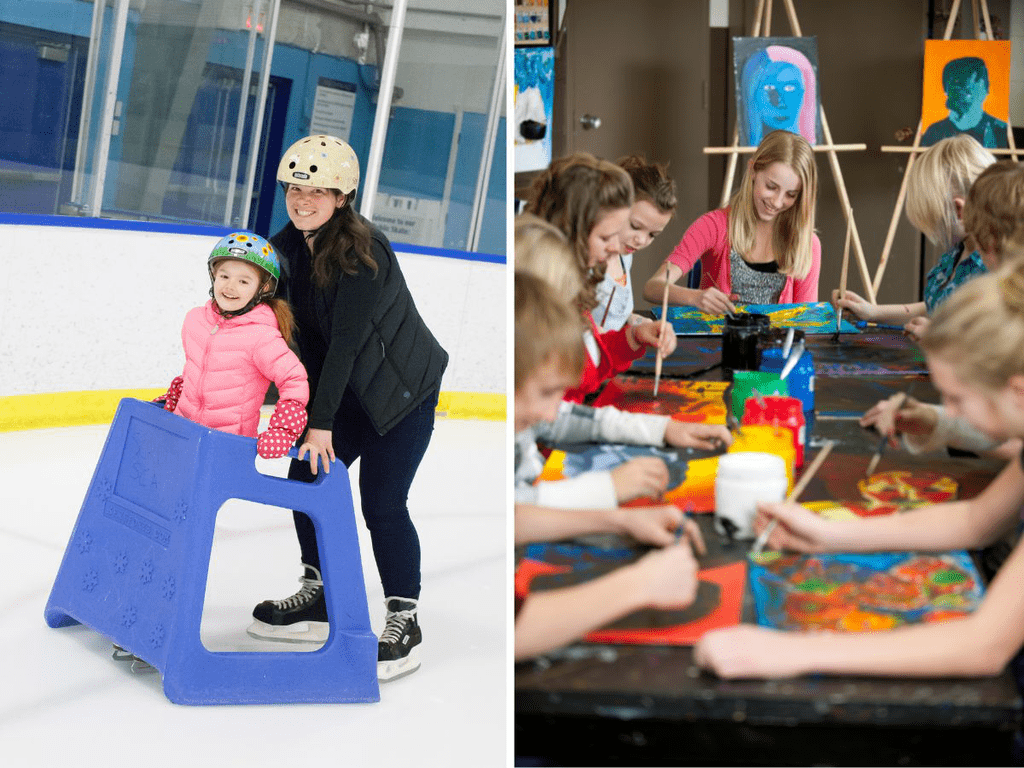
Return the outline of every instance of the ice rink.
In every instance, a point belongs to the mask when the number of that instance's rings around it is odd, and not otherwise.
[[[409,505],[421,539],[423,583],[419,613],[424,636],[421,670],[381,686],[380,703],[258,706],[179,706],[165,698],[158,673],[133,673],[127,663],[112,661],[110,641],[84,626],[50,629],[42,613],[105,438],[108,425],[0,433],[0,628],[0,738],[4,766],[86,766],[123,764],[147,766],[446,766],[498,767],[506,764],[506,485],[506,423],[440,419],[411,491]],[[245,634],[253,605],[263,599],[287,597],[298,589],[299,557],[289,511],[238,502],[219,514],[203,618],[202,642],[212,651],[255,650],[260,644]],[[360,542],[371,623],[377,634],[383,626],[383,596],[364,526],[359,518]],[[265,471],[284,474],[281,459]]]

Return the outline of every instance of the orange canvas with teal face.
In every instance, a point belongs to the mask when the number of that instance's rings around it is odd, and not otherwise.
[[[986,148],[1007,148],[1009,144],[1007,130],[1009,115],[1011,41],[953,40],[926,40],[925,44],[921,125],[923,130],[920,146],[931,146],[942,139],[962,133],[970,135]]]

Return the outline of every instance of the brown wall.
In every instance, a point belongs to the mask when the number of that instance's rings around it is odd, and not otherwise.
[[[920,112],[923,43],[928,31],[928,0],[856,0],[796,0],[796,11],[803,34],[817,36],[822,103],[835,143],[867,143],[867,151],[839,153],[839,162],[871,275],[877,267],[905,169],[906,155],[880,152],[879,146],[897,144],[896,134],[901,129],[916,127]],[[730,30],[709,30],[709,84],[711,112],[708,128],[710,144],[723,145],[731,138],[735,112],[732,89],[730,36],[749,35],[757,0],[730,0]],[[823,259],[819,298],[824,300],[839,282],[845,226],[831,167],[825,154],[818,155],[819,184],[817,228],[822,243]],[[921,268],[930,268],[936,258],[929,246],[922,257],[921,237],[901,215],[879,299],[882,303],[918,300]],[[686,173],[708,173],[707,207],[717,206],[726,164],[719,158],[703,158],[687,166]],[[771,33],[782,37],[792,34],[782,0],[775,0]],[[857,292],[863,288],[859,272],[851,260],[848,286]],[[673,245],[664,241],[651,247],[653,261],[660,261]],[[635,271],[637,307],[649,306],[638,294],[648,274]],[[564,132],[555,131],[555,154],[565,152]],[[575,75],[557,71],[566,64],[561,59],[555,66],[560,83]],[[556,113],[565,109],[564,92],[556,95]],[[555,126],[564,126],[565,114],[555,116]],[[680,212],[680,218],[693,218],[701,212]],[[525,180],[516,176],[517,192]],[[685,228],[686,222],[679,221],[673,229]]]
[[[904,128],[916,128],[920,113],[924,37],[927,29],[927,5],[926,1],[859,0],[851,3],[840,0],[804,0],[794,4],[803,35],[818,37],[820,98],[835,143],[866,143],[867,151],[836,153],[871,275],[877,267],[903,176],[907,155],[880,152],[879,146],[898,144],[895,133]],[[846,226],[828,157],[818,153],[819,190],[816,227],[822,243],[822,267],[818,299],[825,300],[839,284]],[[918,300],[920,234],[901,216],[878,300],[883,303]],[[757,4],[751,0],[731,0],[730,17],[732,35],[749,34]],[[782,36],[792,34],[781,0],[774,3],[771,34]],[[848,288],[860,292],[863,285],[851,255]],[[733,124],[734,107],[731,103],[729,125]]]

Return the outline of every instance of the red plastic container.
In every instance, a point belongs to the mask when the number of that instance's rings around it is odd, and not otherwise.
[[[806,443],[806,426],[802,408],[802,402],[799,398],[779,395],[769,395],[758,398],[751,397],[746,400],[741,425],[771,425],[789,428],[793,433],[795,454],[795,464],[797,468],[802,467],[804,462],[804,451]]]

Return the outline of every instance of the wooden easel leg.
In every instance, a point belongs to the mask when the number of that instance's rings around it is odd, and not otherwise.
[[[839,162],[837,154],[834,150],[828,150],[830,164],[844,214],[847,218],[847,225],[851,230],[855,253],[862,280],[868,300],[875,304],[875,292],[856,225],[851,213],[851,206]],[[784,0],[785,7],[790,25],[795,36],[803,37],[793,0]],[[827,144],[832,145],[833,141],[823,107],[819,107],[823,134]]]
[[[720,200],[720,207],[725,207],[728,203],[731,196],[739,152],[731,152],[727,164],[726,176]],[[764,36],[768,36],[768,31],[770,27],[771,6],[772,0],[758,0],[755,12],[755,17],[752,30],[751,37],[761,36],[760,30],[765,16],[766,2],[768,12]],[[734,127],[733,137],[731,147],[739,147],[739,135],[738,122],[739,118],[737,114],[737,123]]]
[[[924,125],[919,121],[910,155],[905,170],[887,235],[873,282],[873,290],[877,295],[887,264],[888,258],[894,239],[896,229],[904,206],[909,173],[917,154],[916,149],[919,147]],[[960,0],[953,0],[942,40],[950,40],[960,7]],[[984,14],[987,33],[990,39],[992,35],[986,0],[980,0]],[[977,0],[971,0],[974,2],[975,26],[977,30]],[[1012,134],[1010,139],[1012,143]]]

